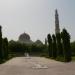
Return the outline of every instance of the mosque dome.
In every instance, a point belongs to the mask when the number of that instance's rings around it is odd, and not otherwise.
[[[29,34],[28,34],[24,32],[25,33],[22,33],[19,37],[19,42],[28,44],[32,43],[31,39],[30,38]]]
[[[30,40],[30,36],[26,33],[25,32],[19,36],[19,40],[24,40],[22,41],[29,40]]]

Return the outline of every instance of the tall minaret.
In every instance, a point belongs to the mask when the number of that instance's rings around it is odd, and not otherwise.
[[[59,22],[59,17],[57,9],[55,11],[55,34],[60,33]]]

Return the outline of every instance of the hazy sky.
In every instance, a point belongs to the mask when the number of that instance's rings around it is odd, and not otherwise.
[[[2,27],[3,37],[8,37],[9,40],[13,39],[14,40],[18,40],[18,38],[20,34],[25,32],[29,34],[30,35],[32,40],[34,41],[38,39],[42,40],[43,42],[48,33],[52,33],[51,34],[55,33],[55,9],[58,9],[60,22],[60,27],[61,29],[66,28],[71,35],[71,40],[75,40],[75,0],[0,0],[0,25],[2,25],[3,29]]]

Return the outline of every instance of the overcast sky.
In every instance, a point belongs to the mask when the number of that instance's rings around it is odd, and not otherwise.
[[[55,33],[55,9],[58,9],[59,16],[60,22],[60,29],[63,30],[61,29],[66,28],[70,34],[71,35],[71,39],[72,41],[75,40],[75,0],[0,0],[0,25],[2,25],[3,29],[2,27],[3,37],[7,37],[10,41],[11,39],[15,40],[18,40],[18,38],[20,34],[25,32],[29,34],[30,35],[32,40],[34,41],[38,39],[42,40],[44,43],[44,40],[48,33],[52,33],[51,34]]]

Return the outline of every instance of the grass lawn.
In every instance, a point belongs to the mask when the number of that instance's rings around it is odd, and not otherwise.
[[[72,59],[72,61],[75,61],[75,56],[73,56]]]

